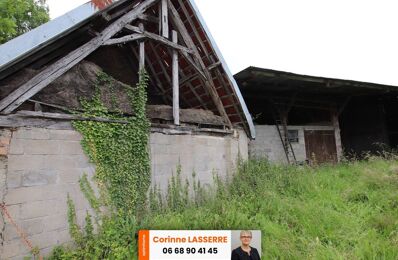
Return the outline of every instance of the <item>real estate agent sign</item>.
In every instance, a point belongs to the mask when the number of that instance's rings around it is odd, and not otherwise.
[[[206,231],[202,230],[191,231],[181,230],[141,230],[139,233],[139,260],[217,260],[246,259],[240,257],[251,256],[253,260],[260,259],[261,253],[261,231],[239,230],[241,231],[209,230]]]

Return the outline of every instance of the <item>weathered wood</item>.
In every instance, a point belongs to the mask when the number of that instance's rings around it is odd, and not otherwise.
[[[179,112],[179,74],[178,76],[179,71],[178,56],[178,52],[175,50],[173,50],[172,59],[172,75],[173,95],[173,112],[174,124],[176,125],[180,125]],[[173,30],[172,33],[172,40],[174,43],[178,43],[178,37],[177,32]]]
[[[162,30],[161,31],[161,35],[166,38],[169,38],[169,30],[168,13],[168,6],[167,8],[168,3],[167,0],[161,0],[161,26]]]
[[[207,69],[210,71],[216,68],[221,65],[221,62],[219,61],[209,66],[208,67]]]
[[[157,87],[163,95],[162,96],[163,101],[168,104],[167,100],[171,100],[170,96],[164,95],[165,91],[165,88],[162,83],[156,75],[155,71],[153,67],[153,66],[148,58],[146,52],[145,55],[147,62],[146,64],[150,71],[149,71],[151,76],[149,79],[152,84],[153,85],[157,86]],[[129,44],[130,49],[135,57],[136,58],[138,59],[138,55],[134,47],[130,45]],[[133,65],[136,64],[136,61],[133,61],[128,55],[128,58]],[[156,85],[155,83],[154,81],[156,81]]]
[[[50,84],[63,74],[97,49],[105,42],[122,29],[126,25],[139,17],[137,16],[145,12],[150,7],[155,4],[158,0],[148,0],[138,5],[138,6],[117,20],[105,29],[103,30],[101,34],[62,58],[46,68],[41,72],[30,80],[11,93],[7,97],[0,101],[0,109],[3,114],[11,113],[24,102],[31,97]]]
[[[138,34],[138,33],[136,34],[129,35],[122,37],[108,40],[102,45],[106,46],[118,44],[125,44],[125,43],[134,41],[139,40],[144,38],[146,37],[142,34]]]
[[[134,32],[142,34],[143,36],[153,40],[157,41],[170,47],[175,49],[183,51],[188,53],[192,53],[193,51],[190,49],[181,45],[174,43],[160,36],[153,33],[142,30],[138,27],[129,25],[126,25],[125,28],[130,30]]]
[[[56,120],[65,120],[69,121],[73,120],[82,121],[93,121],[97,122],[114,123],[126,124],[129,122],[122,120],[117,120],[98,117],[85,117],[78,115],[56,113],[38,112],[36,111],[18,111],[14,116],[33,118],[51,119]]]
[[[159,18],[149,15],[145,14],[140,14],[138,18],[145,21],[154,23],[158,23],[160,22]]]
[[[64,121],[54,120],[39,118],[34,118],[20,117],[15,114],[11,114],[9,115],[0,115],[0,127],[10,128],[23,127],[36,127],[40,128],[63,129],[73,129],[73,128],[70,121]]]
[[[232,124],[224,108],[220,98],[217,92],[211,75],[204,63],[201,57],[197,48],[187,30],[178,12],[170,0],[168,0],[168,6],[170,11],[172,15],[170,16],[176,26],[182,37],[186,45],[193,50],[193,54],[200,67],[203,71],[207,79],[206,84],[210,95],[217,109],[221,116],[223,116],[227,123],[232,129]]]
[[[341,134],[339,120],[339,111],[336,109],[332,109],[331,112],[331,118],[332,124],[334,128],[334,133],[336,144],[336,146],[337,160],[340,161],[343,155],[343,150],[341,138]]]
[[[182,52],[182,54],[186,60],[196,71],[199,75],[200,77],[201,75],[202,79],[207,80],[207,78],[202,69],[198,67],[194,60],[190,57],[188,53],[184,52]]]
[[[30,99],[28,101],[42,105],[53,108],[61,110],[66,112],[70,112],[72,110],[64,106],[61,106],[57,105],[48,103],[36,100]],[[74,109],[75,111],[79,111],[80,110]]]
[[[145,69],[145,43],[144,41],[140,41],[139,44],[139,69],[140,71],[144,69]],[[139,26],[140,30],[144,31],[144,27],[143,23],[140,23]]]

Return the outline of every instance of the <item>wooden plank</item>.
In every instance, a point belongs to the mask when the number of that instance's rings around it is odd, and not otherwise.
[[[59,60],[46,68],[41,72],[7,96],[7,97],[0,101],[0,109],[4,115],[13,111],[28,99],[50,84],[59,77],[97,49],[105,42],[122,29],[126,25],[139,17],[137,16],[144,12],[150,7],[155,4],[158,0],[148,0],[138,5],[138,6],[117,20],[105,29],[103,30],[101,34]]]
[[[47,119],[62,120],[66,120],[70,121],[74,120],[81,121],[93,121],[97,122],[116,123],[127,124],[128,122],[129,121],[109,119],[98,117],[85,117],[78,115],[67,114],[55,113],[40,112],[34,111],[19,111],[14,115],[21,117],[38,118]]]
[[[161,26],[162,30],[161,31],[161,35],[166,38],[169,38],[169,30],[168,13],[168,4],[167,0],[161,0]]]
[[[145,69],[145,43],[144,41],[140,41],[139,44],[139,69],[140,71],[144,69]],[[139,26],[140,30],[144,31],[144,27],[143,23],[140,23]]]
[[[142,14],[138,16],[138,18],[145,21],[154,23],[158,23],[160,22],[159,18],[149,15],[143,14]]]
[[[202,69],[198,67],[194,60],[190,57],[188,53],[184,52],[182,52],[182,54],[187,61],[197,72],[202,78],[203,79],[207,81],[207,78]]]
[[[206,68],[210,71],[216,68],[221,65],[221,62],[219,61],[215,63],[214,63],[207,67],[209,68]]]
[[[148,58],[146,53],[145,52],[145,57],[147,61],[146,64],[150,71],[149,72],[151,76],[149,78],[151,84],[157,87],[161,93],[165,93],[165,89],[163,85],[160,81],[159,79],[154,72],[154,69],[149,59]],[[131,56],[127,55],[128,58],[133,67],[138,71],[139,68],[136,65],[136,61],[137,60],[139,55],[133,46],[129,45],[129,48],[136,59],[134,61]],[[168,99],[171,100],[169,96],[165,95],[162,95],[162,99],[166,104]],[[156,83],[154,82],[155,80],[156,82]]]
[[[130,25],[126,25],[125,28],[130,30],[134,32],[142,34],[143,36],[153,40],[157,41],[170,47],[175,49],[183,51],[189,53],[190,53],[194,52],[190,49],[181,45],[174,43],[160,36],[153,33],[142,30],[138,27]]]
[[[188,32],[178,12],[170,0],[168,0],[168,6],[170,10],[172,15],[170,16],[176,26],[182,37],[186,45],[193,50],[193,54],[198,63],[199,66],[203,71],[207,79],[206,84],[210,95],[217,109],[220,114],[225,120],[228,125],[232,128],[232,124],[224,108],[220,98],[215,88],[215,86],[210,73],[204,63],[200,55],[198,50]]]
[[[103,45],[106,46],[118,44],[122,44],[138,40],[145,38],[146,37],[142,34],[141,34],[135,33],[137,34],[128,35],[123,37],[112,39],[107,40]]]
[[[178,56],[178,52],[175,50],[173,50],[172,59],[172,76],[173,96],[173,112],[174,124],[176,125],[180,125],[179,112],[180,114],[179,105],[179,74],[178,76],[179,71]],[[178,37],[177,32],[173,30],[172,33],[172,40],[174,43],[178,43]]]

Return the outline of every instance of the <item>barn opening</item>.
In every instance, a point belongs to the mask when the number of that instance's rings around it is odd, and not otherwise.
[[[255,157],[267,157],[272,160],[294,162],[337,162],[342,155],[361,157],[368,153],[375,154],[388,150],[398,148],[398,87],[371,83],[295,74],[281,71],[250,67],[234,75],[254,119],[257,137],[250,145],[250,154]],[[294,134],[299,138],[291,138],[291,130],[298,131]]]

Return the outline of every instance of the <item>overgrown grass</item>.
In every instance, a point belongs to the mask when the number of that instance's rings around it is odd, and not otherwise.
[[[335,166],[322,166],[315,168],[295,166],[283,166],[273,165],[265,161],[251,161],[240,165],[234,177],[227,184],[217,179],[218,188],[211,192],[202,189],[198,183],[193,184],[195,188],[193,198],[187,201],[187,190],[185,181],[176,176],[169,186],[169,195],[163,199],[155,192],[151,192],[151,207],[142,219],[127,221],[123,219],[112,219],[123,230],[111,225],[115,233],[109,232],[109,225],[103,228],[95,240],[106,244],[106,234],[120,235],[121,239],[107,238],[113,239],[113,245],[109,245],[108,250],[118,250],[119,246],[116,241],[126,239],[139,229],[253,229],[262,231],[262,247],[263,259],[398,259],[398,161],[391,159],[371,158],[367,161],[358,161],[348,162]],[[128,255],[136,259],[136,239],[128,239],[122,246],[128,246]],[[113,253],[104,254],[101,249],[99,256],[106,258],[114,258]]]

